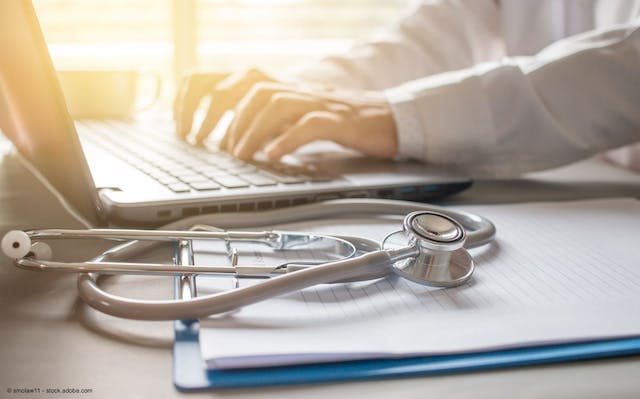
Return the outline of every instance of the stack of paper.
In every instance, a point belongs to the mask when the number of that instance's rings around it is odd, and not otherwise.
[[[453,289],[428,288],[395,277],[349,284],[322,285],[246,307],[230,315],[201,320],[200,341],[203,358],[209,368],[221,369],[272,366],[374,358],[393,358],[423,355],[479,352],[497,349],[621,337],[640,336],[640,318],[636,317],[640,299],[640,202],[631,199],[463,207],[458,208],[487,216],[496,224],[498,231],[497,241],[490,246],[472,251],[478,268],[469,284]],[[365,218],[314,221],[278,227],[287,229],[362,236],[380,240],[388,233],[399,228],[401,218]],[[232,288],[231,280],[198,276],[199,295]],[[212,264],[205,254],[196,254],[196,264]],[[260,283],[252,280],[240,284]]]

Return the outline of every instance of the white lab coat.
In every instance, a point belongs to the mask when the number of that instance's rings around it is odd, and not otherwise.
[[[471,175],[508,176],[568,163],[613,148],[640,141],[640,1],[622,0],[435,0],[421,2],[394,25],[369,42],[358,44],[345,55],[332,56],[305,66],[295,72],[296,79],[320,82],[351,88],[385,91],[396,119],[400,155],[432,163],[459,167]]]

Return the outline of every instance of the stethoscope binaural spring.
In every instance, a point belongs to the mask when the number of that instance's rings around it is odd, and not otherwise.
[[[212,228],[193,230],[116,230],[112,229],[11,231],[2,240],[2,251],[14,260],[16,266],[28,270],[74,272],[81,273],[78,282],[80,294],[87,304],[101,311],[120,317],[151,320],[193,319],[226,312],[263,300],[318,284],[380,278],[392,273],[422,285],[441,287],[454,287],[468,282],[474,271],[474,261],[466,249],[491,242],[495,235],[495,227],[489,220],[476,215],[420,205],[423,210],[412,212],[405,216],[402,230],[389,234],[378,248],[373,248],[375,244],[366,239],[280,231],[222,231]],[[327,255],[321,260],[288,261],[274,266],[240,266],[232,259],[231,265],[214,266],[182,264],[178,265],[120,262],[108,261],[128,251],[140,241],[175,241],[185,257],[192,257],[192,240],[208,240],[212,239],[265,245],[276,251],[283,251],[311,247]],[[161,274],[190,276],[200,274],[243,276],[279,276],[260,283],[206,296],[183,295],[181,300],[149,301],[119,297],[106,293],[96,285],[97,274]],[[51,250],[45,243],[32,240],[57,238],[103,238],[120,241],[135,240],[113,248],[90,262],[69,263],[51,261]],[[407,209],[396,202],[396,208]]]

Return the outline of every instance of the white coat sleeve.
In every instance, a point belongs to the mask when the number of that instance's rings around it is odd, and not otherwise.
[[[640,140],[640,20],[604,31],[592,31],[556,42],[532,57],[507,59],[409,82],[386,91],[396,118],[401,155],[436,164],[459,167],[471,175],[509,176],[568,163],[593,154]]]
[[[321,83],[342,88],[372,90],[380,90],[395,86],[401,83],[448,70],[466,68],[478,63],[499,57],[503,54],[504,50],[499,30],[500,17],[495,0],[454,1],[450,0],[433,0],[420,2],[389,28],[381,31],[368,41],[354,45],[347,53],[325,57],[282,72],[283,80]]]

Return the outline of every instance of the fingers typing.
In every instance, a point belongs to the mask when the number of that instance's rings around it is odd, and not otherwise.
[[[232,110],[238,103],[256,83],[266,81],[274,81],[268,76],[254,68],[244,72],[231,74],[221,73],[193,74],[184,79],[174,103],[174,118],[176,122],[176,130],[179,137],[187,138],[193,129],[194,115],[205,98],[211,98],[206,114],[195,135],[195,142],[201,142],[206,139],[216,126],[226,111]]]
[[[277,136],[282,134],[288,127],[294,124],[307,113],[319,108],[318,101],[307,95],[296,93],[278,92],[271,97],[252,120],[246,130],[238,130],[237,141],[233,149],[233,155],[241,159],[250,159],[254,153],[262,148],[272,139]]]
[[[324,111],[315,111],[307,114],[282,134],[265,147],[265,154],[272,160],[278,160],[283,156],[294,151],[300,147],[311,142],[324,139],[330,139],[332,133],[339,127],[341,119],[339,116],[333,113]]]
[[[232,110],[235,115],[220,144],[221,148],[244,160],[251,160],[256,152],[263,150],[270,159],[276,160],[308,143],[318,140],[329,140],[360,151],[367,155],[382,157],[392,157],[396,155],[397,145],[395,125],[390,108],[383,96],[368,98],[365,93],[340,93],[336,91],[312,90],[295,85],[278,82],[257,70],[250,70],[242,73],[192,75],[182,84],[174,106],[174,113],[178,136],[185,138],[191,133],[195,113],[204,98],[211,98],[206,114],[194,137],[196,142],[202,142],[209,136],[226,112]]]

